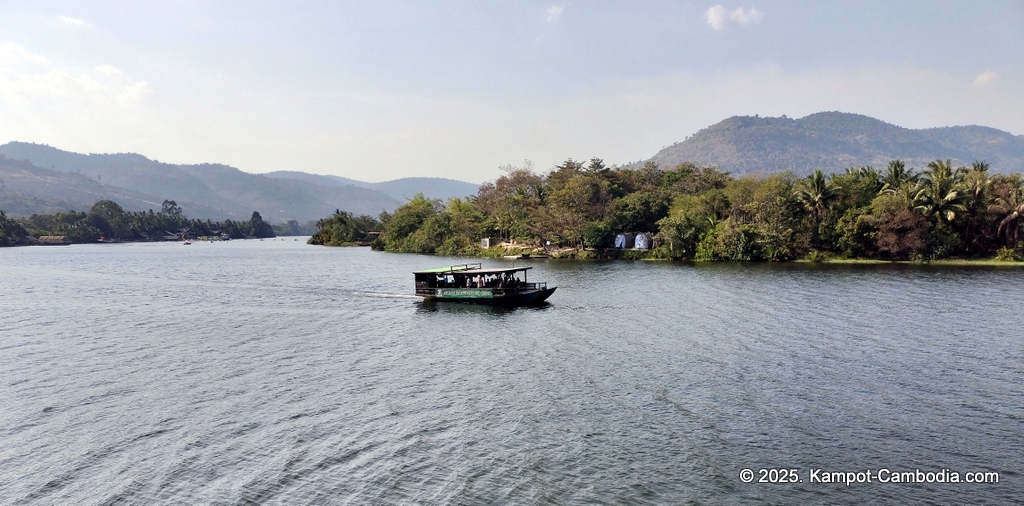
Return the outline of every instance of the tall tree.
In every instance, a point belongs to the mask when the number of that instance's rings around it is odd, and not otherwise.
[[[798,183],[794,195],[796,199],[808,212],[812,221],[812,233],[811,240],[812,246],[817,247],[820,233],[820,224],[831,208],[836,199],[836,188],[831,185],[821,169],[817,169],[813,173]]]
[[[964,201],[965,197],[958,184],[962,176],[953,172],[950,159],[930,162],[926,171],[922,176],[921,185],[915,197],[915,209],[936,223],[951,223],[956,219],[957,213],[965,211]]]
[[[254,211],[251,216],[250,225],[252,231],[252,235],[258,238],[265,238],[274,237],[273,227],[262,219],[262,217],[258,212]]]
[[[903,186],[916,183],[918,178],[912,171],[906,169],[905,164],[902,160],[895,159],[890,161],[884,173],[882,174],[881,179],[883,186],[881,191],[889,190],[896,191]]]
[[[1011,176],[1000,182],[1008,188],[1004,195],[996,198],[994,202],[990,207],[990,211],[996,214],[999,223],[997,231],[997,237],[1005,237],[1006,244],[1012,247],[1016,247],[1019,241],[1021,230],[1024,226],[1024,183],[1020,178]]]

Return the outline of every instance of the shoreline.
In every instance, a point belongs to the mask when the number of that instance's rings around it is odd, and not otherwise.
[[[507,256],[516,256],[524,254],[535,255],[542,255],[547,258],[522,259],[518,260],[538,260],[542,259],[565,260],[624,260],[658,262],[676,262],[708,265],[713,264],[793,264],[874,265],[948,266],[982,266],[1016,268],[1024,266],[1024,261],[1015,260],[1009,261],[992,258],[951,258],[922,261],[908,260],[888,260],[868,258],[825,258],[813,260],[806,257],[797,259],[776,262],[768,261],[737,262],[731,261],[697,261],[690,259],[676,259],[653,256],[653,250],[618,249],[610,248],[605,249],[545,248],[522,246],[497,246],[485,249],[481,248],[476,255],[454,256],[458,258],[485,259],[501,259]]]

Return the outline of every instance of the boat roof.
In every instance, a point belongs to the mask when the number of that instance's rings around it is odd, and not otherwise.
[[[529,266],[525,267],[499,268],[479,268],[472,266],[460,265],[456,266],[422,270],[412,272],[415,274],[450,274],[485,275],[507,273],[522,271],[533,269]]]

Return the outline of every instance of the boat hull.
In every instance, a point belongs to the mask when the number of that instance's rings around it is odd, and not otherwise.
[[[472,290],[447,289],[447,290],[440,289],[434,294],[418,294],[426,300],[438,302],[450,302],[508,306],[524,306],[540,304],[552,294],[556,288],[537,289],[505,294],[494,294]]]

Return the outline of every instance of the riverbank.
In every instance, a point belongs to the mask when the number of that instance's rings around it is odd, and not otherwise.
[[[518,243],[505,242],[490,248],[480,248],[478,255],[469,255],[468,258],[502,258],[508,256],[519,256],[523,255],[538,256],[542,255],[554,259],[591,260],[620,260],[676,261],[676,259],[667,258],[659,254],[659,250],[624,249],[616,248],[547,248]],[[790,261],[800,263],[862,264],[860,265],[883,264],[947,265],[952,266],[964,265],[979,266],[1024,267],[1024,262],[1018,257],[1005,255],[993,258],[954,258],[927,260],[887,260],[881,259],[836,257],[818,253]]]

